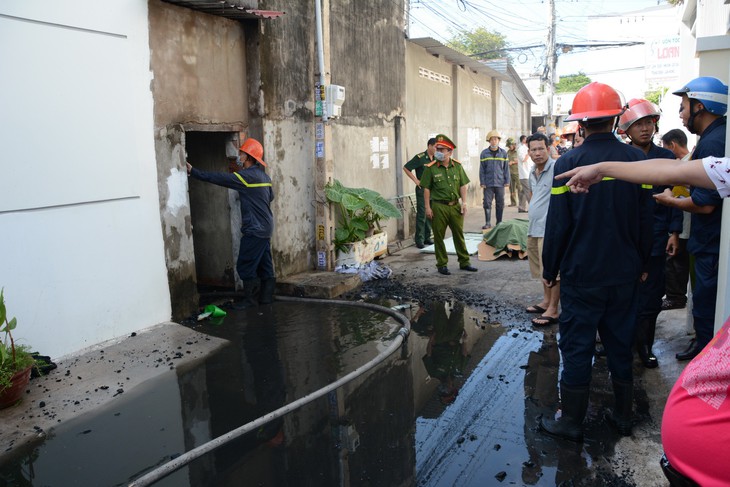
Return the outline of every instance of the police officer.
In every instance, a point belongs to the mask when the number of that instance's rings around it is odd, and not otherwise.
[[[685,351],[677,354],[676,358],[681,361],[693,359],[714,336],[714,320],[718,280],[719,249],[722,214],[722,198],[716,190],[692,187],[689,198],[674,198],[669,191],[664,193],[657,198],[660,203],[670,205],[692,214],[687,250],[694,258],[695,280],[693,284],[693,318],[696,335],[695,339]],[[700,159],[710,156],[723,157],[725,153],[726,114],[727,110],[728,86],[715,77],[699,77],[672,93],[681,97],[680,116],[685,126],[691,133],[699,135],[700,139],[692,155],[692,159]]]
[[[403,166],[403,171],[416,184],[416,216],[415,243],[417,248],[421,249],[428,245],[432,245],[430,220],[426,218],[425,213],[424,191],[420,184],[420,180],[427,164],[433,162],[435,151],[436,138],[430,138],[427,142],[427,150],[416,155]]]
[[[603,181],[593,186],[588,194],[573,194],[562,180],[554,180],[544,236],[543,261],[543,280],[551,287],[560,274],[560,298],[562,306],[559,322],[559,347],[563,363],[560,385],[562,415],[558,420],[542,417],[540,428],[549,435],[576,441],[583,441],[582,423],[587,410],[596,332],[600,333],[613,383],[615,408],[609,419],[622,435],[630,436],[633,398],[632,347],[636,328],[638,284],[647,265],[651,247],[651,192],[640,185],[614,180]],[[575,167],[593,164],[604,160],[637,161],[645,159],[643,151],[618,141],[612,132],[616,118],[623,113],[624,107],[620,95],[608,85],[594,82],[582,88],[574,98],[571,114],[565,121],[578,121],[587,136],[581,146],[568,152],[556,161],[554,172],[559,174]]]
[[[657,318],[662,309],[661,305],[665,290],[665,266],[666,254],[673,255],[677,250],[679,243],[678,235],[682,230],[683,212],[663,205],[656,204],[652,198],[651,203],[653,214],[653,241],[647,279],[639,285],[639,311],[637,327],[636,344],[637,352],[642,363],[647,368],[655,368],[659,364],[652,350],[655,334]],[[648,158],[661,158],[670,159],[674,157],[673,153],[667,149],[659,147],[652,140],[654,135],[658,130],[657,126],[660,116],[660,109],[650,101],[643,99],[633,99],[628,102],[628,107],[619,120],[619,134],[625,133],[630,140],[630,144],[642,150]],[[659,194],[670,188],[670,186],[653,186],[652,193]],[[674,236],[669,239],[669,232]]]
[[[450,272],[447,266],[448,258],[444,241],[445,232],[447,227],[451,229],[460,269],[476,273],[476,268],[471,266],[463,232],[464,217],[467,211],[466,198],[467,185],[470,181],[460,162],[450,157],[456,146],[445,134],[438,134],[436,138],[436,147],[435,161],[428,165],[421,179],[421,186],[423,187],[427,218],[431,219],[434,236],[436,261],[438,272],[448,276]]]
[[[273,216],[270,205],[274,198],[271,180],[264,169],[267,165],[263,160],[263,146],[256,140],[248,137],[239,148],[239,156],[236,163],[239,169],[231,173],[219,173],[202,171],[187,163],[188,175],[193,178],[235,190],[239,193],[242,225],[242,234],[236,268],[243,285],[242,292],[244,297],[233,306],[241,310],[255,305],[257,292],[259,304],[267,304],[272,302],[276,282],[270,244],[270,240],[273,230]]]

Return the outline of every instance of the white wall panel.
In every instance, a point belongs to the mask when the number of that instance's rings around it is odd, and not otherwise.
[[[170,301],[164,257],[155,163],[147,5],[147,0],[66,0],[4,1],[0,3],[0,227],[0,286],[4,287],[9,313],[19,319],[16,338],[45,354],[58,357],[158,323],[170,318]]]

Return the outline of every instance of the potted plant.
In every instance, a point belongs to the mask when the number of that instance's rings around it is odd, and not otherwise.
[[[338,205],[340,215],[333,242],[338,253],[347,253],[352,251],[352,245],[364,241],[375,234],[378,235],[381,242],[377,247],[382,247],[384,252],[387,245],[387,236],[380,226],[381,219],[398,218],[402,216],[398,208],[381,196],[378,192],[365,188],[350,188],[342,185],[337,179],[324,187],[327,200]]]
[[[0,332],[5,333],[5,337],[0,343],[0,409],[13,405],[20,399],[23,391],[29,382],[32,368],[35,362],[33,357],[25,345],[16,345],[11,332],[17,327],[17,321],[15,317],[8,320],[4,298],[4,289],[0,289]]]

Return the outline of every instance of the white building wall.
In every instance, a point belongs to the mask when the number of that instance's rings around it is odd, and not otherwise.
[[[39,1],[7,0],[0,3],[0,105],[2,112],[0,138],[2,176],[0,180],[0,286],[4,287],[9,314],[19,319],[15,338],[48,356],[58,357],[169,319],[171,310],[162,242],[153,139],[152,100],[150,86],[147,2],[143,0],[93,0]]]

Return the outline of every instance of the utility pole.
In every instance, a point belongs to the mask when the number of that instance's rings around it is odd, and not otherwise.
[[[549,0],[549,26],[547,44],[546,58],[545,62],[546,66],[546,77],[547,113],[547,126],[553,123],[553,102],[555,89],[557,56],[556,49],[556,30],[555,7],[555,0]],[[545,128],[549,132],[548,127]]]
[[[325,186],[333,179],[333,162],[331,152],[331,128],[328,122],[330,115],[327,111],[325,93],[326,87],[330,82],[330,24],[329,19],[330,7],[329,0],[314,0],[317,26],[317,36],[318,80],[316,84],[315,95],[315,187],[317,200],[315,220],[316,228],[316,269],[330,271],[334,268],[335,257],[332,241],[334,234],[334,217],[332,206],[327,200],[325,194]]]

